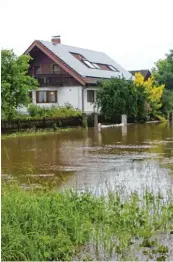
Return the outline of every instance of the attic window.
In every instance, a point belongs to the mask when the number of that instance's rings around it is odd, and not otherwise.
[[[57,74],[60,73],[60,67],[58,65],[54,64],[52,64],[52,72],[53,74]]]
[[[84,63],[89,67],[95,69],[95,67],[92,63],[87,60],[83,60]]]
[[[109,69],[112,69],[110,70],[118,72],[118,70],[114,67],[112,65],[108,65]]]
[[[94,68],[101,69],[99,65],[95,63],[91,63],[96,67]]]
[[[75,53],[70,52],[75,58],[81,61],[83,59],[85,59],[81,54]]]

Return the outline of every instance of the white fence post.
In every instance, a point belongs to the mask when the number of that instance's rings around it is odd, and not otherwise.
[[[127,125],[127,115],[123,114],[121,116],[121,122],[122,124]]]

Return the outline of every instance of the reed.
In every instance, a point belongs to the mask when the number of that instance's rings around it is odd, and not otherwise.
[[[35,192],[31,190],[26,192],[17,185],[2,185],[2,261],[55,261],[59,260],[63,261],[80,260],[100,260],[103,254],[102,260],[108,260],[113,256],[118,260],[128,260],[130,255],[129,251],[136,243],[138,247],[146,248],[146,246],[155,247],[155,255],[158,260],[162,255],[162,259],[167,257],[168,247],[160,246],[157,241],[153,242],[151,238],[159,232],[167,232],[171,233],[173,229],[173,204],[171,196],[164,198],[160,194],[156,196],[153,193],[146,191],[141,197],[135,192],[126,198],[122,197],[120,193],[109,192],[108,196],[96,196],[88,192],[80,193],[70,190],[59,192],[42,190]],[[136,259],[134,254],[131,259]],[[87,249],[88,245],[93,248]]]

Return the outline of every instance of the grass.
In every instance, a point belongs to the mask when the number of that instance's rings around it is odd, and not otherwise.
[[[28,131],[18,132],[7,134],[2,134],[1,136],[1,140],[5,140],[9,138],[23,137],[38,136],[46,135],[51,134],[58,134],[62,132],[68,132],[74,129],[75,128],[59,128],[53,129],[53,128],[51,129],[42,129],[42,130],[40,129],[36,130],[32,129]]]
[[[171,197],[166,200],[160,195],[156,196],[146,191],[141,198],[137,193],[132,193],[130,197],[125,199],[118,193],[110,192],[107,197],[101,196],[95,196],[88,192],[79,193],[72,191],[57,192],[40,190],[36,192],[22,190],[16,185],[2,185],[2,261],[46,261],[59,260],[64,261],[79,260],[94,260],[94,256],[97,256],[101,247],[102,252],[110,257],[115,253],[118,260],[125,260],[128,256],[128,252],[135,241],[141,240],[142,246],[158,245],[150,240],[152,236],[161,231],[165,232],[172,230],[171,225],[173,221],[173,205]],[[158,247],[158,251],[165,254],[159,257],[166,257],[167,247]],[[84,252],[85,246],[92,244],[93,252]]]

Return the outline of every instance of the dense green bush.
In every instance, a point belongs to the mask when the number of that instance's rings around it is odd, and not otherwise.
[[[66,104],[66,105],[61,107],[53,106],[50,108],[41,107],[37,105],[31,104],[28,107],[28,115],[19,113],[18,112],[14,110],[13,113],[13,115],[11,115],[11,119],[19,119],[23,120],[28,119],[41,119],[45,117],[50,118],[65,118],[78,116],[82,116],[82,112],[80,110],[76,109],[73,108],[70,104]],[[7,119],[5,115],[1,115],[2,119],[5,120]]]
[[[116,78],[109,79],[111,80],[102,81],[99,85],[100,88],[97,95],[97,107],[100,108],[101,112],[106,119],[111,120],[118,118],[123,114],[127,114],[129,118],[134,120],[132,121],[146,121],[148,118],[147,105],[146,107],[147,96],[143,87],[138,88],[131,80],[128,80]]]
[[[168,117],[169,114],[171,114],[169,113],[173,111],[173,91],[165,89],[163,94],[162,101],[162,106],[160,110],[161,110],[162,114],[166,117]]]
[[[42,117],[40,118],[47,117],[57,117],[64,118],[74,116],[81,116],[81,111],[77,109],[75,109],[70,105],[68,104],[63,107],[52,106],[51,108],[46,108],[31,104],[28,109],[29,115],[32,117]]]

